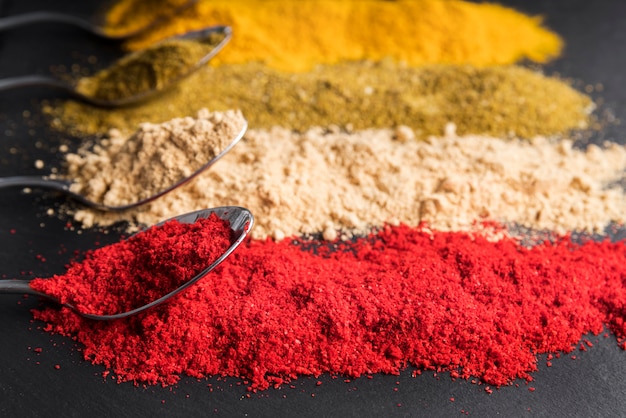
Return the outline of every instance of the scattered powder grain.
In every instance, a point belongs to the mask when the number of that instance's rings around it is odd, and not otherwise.
[[[165,37],[216,24],[232,26],[236,35],[228,49],[218,56],[215,62],[234,63],[262,62],[274,68],[286,71],[305,71],[320,63],[330,64],[363,59],[377,60],[388,58],[414,66],[436,63],[483,65],[510,64],[525,59],[544,63],[559,54],[563,43],[557,35],[541,26],[541,19],[524,15],[510,8],[488,3],[478,4],[454,0],[400,0],[392,1],[370,0],[309,0],[305,1],[265,0],[202,0],[184,12],[141,36],[131,39],[126,46],[132,49],[142,49]]]
[[[406,125],[414,129],[420,138],[441,134],[449,120],[456,123],[459,134],[483,134],[501,137],[517,136],[526,138],[541,135],[549,136],[588,126],[593,103],[588,96],[577,91],[560,79],[516,66],[478,68],[467,66],[431,66],[412,68],[387,62],[377,63],[362,62],[333,66],[319,66],[310,72],[295,74],[285,74],[257,64],[214,67],[207,67],[156,98],[135,106],[118,109],[101,109],[74,101],[59,102],[43,107],[53,128],[81,137],[92,134],[103,134],[113,127],[130,133],[141,122],[161,123],[173,118],[192,115],[204,107],[214,110],[241,109],[248,119],[252,128],[270,128],[277,125],[303,131],[315,126],[351,126],[355,129],[384,128]]]
[[[453,126],[449,125],[447,135],[430,141],[414,141],[412,129],[406,128],[356,131],[351,133],[318,128],[299,134],[283,128],[248,131],[240,144],[229,152],[220,162],[187,185],[137,210],[120,214],[107,214],[81,209],[73,215],[86,226],[105,225],[124,219],[151,224],[180,213],[212,206],[235,205],[246,207],[255,215],[255,227],[250,234],[255,238],[272,237],[278,239],[294,235],[323,232],[326,239],[334,239],[339,231],[367,231],[370,226],[380,226],[384,223],[416,225],[425,220],[438,230],[469,230],[475,221],[488,219],[555,231],[584,230],[601,232],[610,221],[623,222],[626,216],[626,202],[622,188],[608,186],[622,179],[626,165],[626,149],[613,143],[603,148],[591,144],[586,150],[576,150],[568,139],[557,143],[540,137],[532,141],[509,141],[483,136],[455,136]]]
[[[131,137],[122,135],[117,131],[111,131],[110,136],[93,147],[87,146],[78,152],[66,155],[67,169],[64,177],[74,180],[71,190],[83,195],[90,200],[110,206],[122,206],[146,199],[167,189],[206,166],[209,162],[229,147],[240,135],[247,124],[240,111],[212,112],[204,109],[198,112],[197,117],[178,118],[159,124],[143,123]]]

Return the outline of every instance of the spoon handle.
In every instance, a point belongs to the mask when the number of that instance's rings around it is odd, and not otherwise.
[[[57,88],[65,91],[69,93],[75,94],[71,85],[53,77],[42,75],[27,75],[23,76],[8,77],[0,79],[0,91],[23,87],[34,86],[40,86]]]
[[[42,295],[30,287],[28,280],[0,280],[0,293],[5,294],[21,294]]]
[[[32,12],[0,18],[0,31],[7,30],[38,23],[60,23],[72,25],[100,36],[105,36],[102,30],[96,26],[85,20],[76,16],[62,13],[47,11],[38,11],[36,12]]]
[[[54,88],[62,91],[77,100],[100,107],[109,107],[125,103],[125,100],[112,101],[100,100],[96,98],[85,95],[76,90],[73,86],[68,83],[50,76],[33,74],[35,75],[29,75],[0,78],[0,91],[5,91],[23,87],[43,87]],[[127,101],[132,102],[134,97]]]
[[[38,176],[12,176],[8,177],[0,177],[0,189],[12,187],[42,187],[48,189],[53,189],[67,193],[71,184],[69,181],[54,179]]]
[[[56,179],[40,176],[8,176],[6,177],[0,177],[0,189],[15,187],[32,188],[40,188],[57,191],[75,200],[92,208],[102,210],[122,210],[127,208],[127,206],[121,206],[118,208],[111,208],[96,202],[90,200],[78,193],[73,192],[69,187],[73,184],[70,180]]]

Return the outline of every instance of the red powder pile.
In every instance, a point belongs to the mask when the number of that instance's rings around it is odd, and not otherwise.
[[[527,248],[509,238],[494,243],[485,238],[458,232],[441,233],[401,226],[387,228],[373,236],[346,243],[336,243],[336,249],[306,249],[302,242],[249,241],[238,249],[219,268],[171,302],[132,318],[110,322],[93,322],[76,315],[66,308],[35,310],[35,317],[48,323],[46,330],[71,336],[84,345],[84,357],[115,372],[119,382],[128,380],[150,384],[174,384],[182,373],[195,377],[214,375],[238,376],[249,381],[251,389],[264,389],[303,375],[340,374],[352,377],[380,372],[395,374],[407,366],[451,372],[453,377],[477,377],[494,386],[507,385],[517,378],[533,380],[529,373],[537,369],[537,353],[571,351],[586,332],[600,333],[606,323],[620,338],[626,334],[626,247],[623,243],[591,242],[576,245],[568,238]],[[166,259],[159,258],[163,269],[168,268]],[[149,244],[159,249],[158,241]]]
[[[186,224],[171,220],[159,226],[152,227],[123,241],[87,253],[81,262],[72,263],[65,274],[46,279],[39,278],[30,282],[30,286],[34,289],[54,297],[62,303],[74,306],[79,312],[97,315],[110,315],[126,312],[145,305],[162,297],[189,281],[208,267],[228,249],[232,242],[232,233],[229,222],[221,219],[214,213],[208,218],[199,218],[194,224]]]

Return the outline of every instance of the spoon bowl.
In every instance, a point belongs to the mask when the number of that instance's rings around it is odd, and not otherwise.
[[[210,39],[217,34],[222,35],[222,39],[193,64],[169,78],[150,88],[134,92],[126,96],[110,98],[103,98],[81,89],[77,83],[73,84],[48,75],[40,75],[36,74],[11,77],[0,79],[0,91],[5,91],[23,87],[45,87],[59,90],[78,100],[95,106],[109,108],[130,105],[147,99],[175,85],[201,68],[220,52],[232,37],[232,30],[230,26],[218,25],[164,39],[148,49],[131,53],[116,62],[119,63],[133,59],[141,58],[141,54],[148,53],[165,44],[177,40],[202,42]]]
[[[32,188],[41,188],[60,192],[80,203],[93,209],[104,211],[122,211],[134,208],[151,202],[169,192],[185,184],[193,179],[211,166],[230,151],[240,140],[244,135],[247,129],[248,124],[244,121],[242,128],[226,147],[212,159],[200,167],[188,177],[182,178],[165,188],[145,198],[137,200],[133,202],[118,206],[112,206],[91,200],[80,194],[73,191],[71,186],[76,182],[71,180],[55,178],[44,176],[16,176],[0,177],[0,189],[13,187]]]
[[[0,18],[0,31],[11,30],[35,24],[56,23],[68,25],[76,27],[86,31],[96,36],[106,39],[119,41],[137,36],[154,28],[171,18],[172,14],[177,14],[197,3],[197,0],[190,0],[169,11],[168,15],[160,15],[143,26],[137,28],[130,31],[117,33],[93,22],[75,15],[51,11],[38,11],[3,17]]]
[[[228,221],[234,234],[232,243],[224,253],[203,270],[177,288],[159,298],[141,306],[128,311],[107,315],[99,315],[77,311],[74,306],[68,304],[62,305],[74,310],[84,317],[95,320],[112,320],[131,316],[164,303],[175,295],[192,285],[215,269],[223,261],[243,242],[254,223],[254,217],[247,209],[236,206],[225,206],[200,210],[183,214],[159,223],[154,226],[159,226],[171,220],[176,220],[181,223],[192,224],[201,218],[207,218],[213,214],[224,220]],[[15,294],[29,294],[45,298],[58,304],[56,299],[44,293],[39,292],[30,287],[29,280],[19,280],[0,280],[0,293]],[[135,235],[143,233],[139,232]]]

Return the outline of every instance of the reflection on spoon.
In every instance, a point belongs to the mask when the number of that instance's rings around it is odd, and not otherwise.
[[[122,27],[118,28],[108,25],[105,27],[96,24],[90,21],[74,15],[50,11],[39,11],[10,16],[0,17],[0,31],[10,30],[34,24],[47,23],[60,23],[74,26],[100,37],[113,40],[121,40],[133,37],[143,33],[155,27],[172,18],[171,16],[179,13],[195,4],[197,0],[177,2],[181,4],[173,4],[169,1],[156,1],[148,2],[151,8],[150,18],[142,21],[140,25]],[[135,21],[140,21],[140,18],[146,13],[140,13],[144,10],[127,10],[125,14],[127,15],[126,21],[133,15]],[[138,1],[136,7],[141,5]]]
[[[136,314],[165,302],[211,272],[241,244],[253,226],[254,218],[246,208],[233,206],[226,206],[192,212],[169,219],[134,235],[125,240],[93,251],[82,262],[71,264],[66,274],[55,276],[49,279],[21,280],[0,280],[0,293],[31,294],[46,298],[72,309],[84,317],[97,320],[109,320],[122,318]],[[107,263],[112,255],[120,257]],[[94,267],[99,267],[102,271],[94,271]]]
[[[33,176],[0,177],[0,189],[10,187],[44,188],[59,191],[92,208],[105,211],[119,211],[126,210],[148,203],[186,183],[211,166],[228,152],[246,134],[247,122],[240,111],[211,112],[202,108],[196,118],[179,118],[160,124],[143,124],[131,137],[121,137],[110,147],[98,146],[99,153],[72,154],[73,164],[69,164],[69,173],[77,177],[70,179]]]
[[[114,107],[132,104],[146,99],[174,85],[198,70],[222,50],[232,37],[232,29],[228,26],[214,26],[201,30],[187,33],[166,39],[145,50],[132,53],[120,59],[110,67],[99,72],[93,76],[84,78],[73,84],[61,80],[51,76],[37,75],[18,76],[0,79],[0,91],[30,86],[49,87],[59,89],[79,100],[101,107]]]

